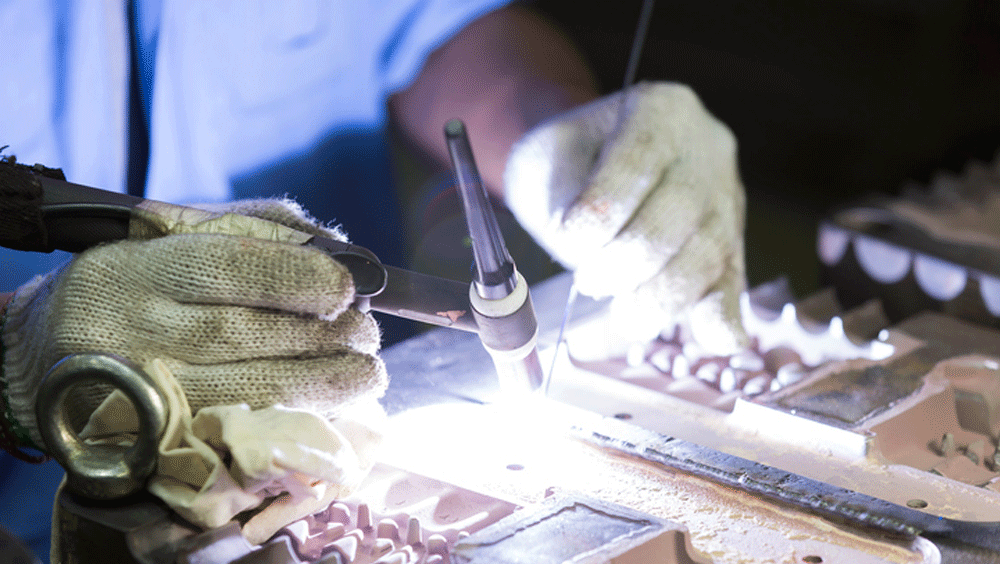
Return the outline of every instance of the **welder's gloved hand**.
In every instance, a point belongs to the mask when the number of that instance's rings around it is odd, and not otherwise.
[[[249,201],[228,207],[242,215],[193,217],[189,213],[173,217],[170,209],[149,211],[151,239],[125,241],[92,248],[51,274],[39,277],[17,290],[8,308],[2,336],[5,353],[3,373],[10,412],[36,445],[43,448],[33,412],[38,382],[55,363],[67,355],[84,352],[114,353],[141,365],[160,358],[179,381],[193,412],[209,406],[245,403],[255,409],[277,404],[311,410],[330,419],[350,403],[380,396],[387,384],[386,369],[377,355],[380,333],[373,318],[350,307],[355,295],[348,269],[318,250],[287,242],[290,230],[270,222],[245,221],[250,214],[298,229],[343,239],[342,235],[316,226],[295,203],[276,201]],[[71,424],[82,424],[107,392],[96,386],[84,386],[72,403],[80,408]]]
[[[689,87],[668,83],[642,83],[541,124],[514,146],[508,159],[505,178],[506,202],[524,226],[555,258],[574,271],[578,289],[589,296],[615,296],[613,311],[631,338],[651,338],[658,332],[680,325],[708,352],[723,354],[746,346],[747,339],[741,323],[739,297],[745,287],[743,241],[745,198],[737,167],[735,138],[727,127],[709,114]]]

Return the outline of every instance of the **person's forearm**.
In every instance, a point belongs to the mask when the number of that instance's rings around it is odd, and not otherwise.
[[[488,187],[495,195],[502,196],[502,178],[507,156],[512,145],[534,126],[545,119],[596,97],[598,93],[596,82],[583,58],[560,31],[534,11],[520,6],[511,6],[486,15],[469,25],[431,55],[420,75],[412,85],[392,98],[391,107],[394,118],[400,127],[419,147],[445,163],[448,157],[441,128],[449,119],[457,117],[465,121],[480,170]]]

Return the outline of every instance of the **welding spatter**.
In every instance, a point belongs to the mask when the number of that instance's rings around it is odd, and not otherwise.
[[[459,119],[452,119],[444,126],[445,136],[461,197],[471,239],[476,269],[470,291],[470,301],[482,342],[494,361],[502,391],[522,394],[532,392],[542,387],[543,373],[537,350],[537,323],[527,283],[516,267],[507,250],[495,216],[476,166],[464,124]]]

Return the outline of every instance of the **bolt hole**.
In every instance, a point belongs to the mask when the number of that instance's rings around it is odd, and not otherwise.
[[[928,502],[924,500],[920,499],[912,499],[907,502],[907,506],[911,508],[915,508],[920,509],[928,507]]]
[[[802,558],[802,561],[808,564],[819,564],[823,562],[823,560],[820,556],[814,555],[810,555]]]
[[[524,466],[520,464],[514,463],[506,466],[507,470],[518,471],[523,470]]]
[[[629,420],[633,418],[632,414],[628,413],[618,413],[613,416],[613,417],[620,420]]]

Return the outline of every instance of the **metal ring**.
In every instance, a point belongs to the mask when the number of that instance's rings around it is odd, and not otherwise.
[[[143,370],[127,360],[116,356],[103,354],[79,354],[68,356],[52,367],[40,384],[36,406],[36,417],[40,432],[48,451],[66,470],[68,487],[74,492],[92,499],[108,500],[126,496],[143,488],[146,480],[155,471],[159,439],[166,425],[168,413],[167,404],[154,382]],[[69,423],[65,404],[73,387],[86,380],[97,380],[122,391],[132,403],[138,417],[139,431],[134,444],[128,448],[105,445],[89,445],[83,442]]]

